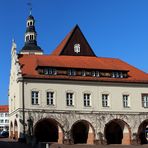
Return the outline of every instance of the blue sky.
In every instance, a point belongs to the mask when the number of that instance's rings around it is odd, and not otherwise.
[[[32,14],[36,20],[36,30],[38,34],[38,45],[44,50],[45,54],[51,53],[65,36],[76,24],[78,24],[90,45],[95,52],[97,56],[102,57],[112,57],[121,59],[138,68],[148,73],[148,0],[32,0],[33,9]],[[16,42],[17,46],[17,51],[20,51],[24,44],[24,35],[26,27],[26,19],[29,14],[29,10],[27,4],[30,0],[0,0],[0,42],[0,104],[8,104],[8,91],[10,70],[11,58],[11,47],[12,39],[14,38]]]

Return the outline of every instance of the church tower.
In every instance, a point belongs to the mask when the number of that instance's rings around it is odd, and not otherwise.
[[[35,28],[35,21],[34,17],[30,14],[28,18],[27,19],[26,25],[25,40],[25,44],[23,48],[21,49],[20,53],[23,54],[43,54],[43,50],[37,45],[37,34]]]

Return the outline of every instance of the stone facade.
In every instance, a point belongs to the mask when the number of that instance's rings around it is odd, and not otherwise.
[[[84,122],[89,125],[89,131],[88,135],[87,144],[107,144],[107,141],[105,133],[106,125],[109,123],[114,121],[118,123],[123,129],[123,136],[121,144],[127,145],[132,144],[140,144],[139,131],[140,126],[143,122],[147,121],[148,117],[147,113],[121,113],[111,112],[113,113],[107,112],[99,112],[83,113],[79,111],[69,111],[61,112],[53,111],[55,112],[45,111],[39,111],[29,110],[25,112],[25,116],[27,120],[30,116],[32,118],[33,122],[33,126],[34,128],[36,124],[43,119],[54,119],[56,122],[59,128],[59,136],[58,143],[63,143],[72,144],[73,142],[72,132],[72,128],[75,123],[83,121]],[[26,125],[26,133],[28,129]],[[22,114],[22,112],[19,113]]]
[[[126,63],[116,59],[104,58],[99,58],[95,55],[78,26],[76,26],[73,30],[62,42],[54,52],[50,56],[42,55],[38,55],[42,51],[36,43],[36,40],[29,40],[29,42],[25,43],[25,49],[19,54],[17,54],[15,41],[13,41],[11,53],[11,66],[9,90],[10,137],[17,139],[24,139],[22,138],[35,139],[31,141],[46,142],[54,142],[70,144],[82,143],[93,144],[142,144],[146,143],[146,131],[148,124],[148,78],[145,73],[131,66]],[[74,41],[76,45],[80,45],[79,53],[72,49]],[[33,49],[28,49],[32,42],[35,43]],[[32,16],[28,19],[34,19]],[[83,50],[87,48],[87,52]],[[100,65],[105,67],[99,67]]]

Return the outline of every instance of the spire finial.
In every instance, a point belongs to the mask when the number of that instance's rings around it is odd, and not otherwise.
[[[31,0],[29,0],[29,2],[27,3],[29,10],[31,16],[32,13],[32,4]]]

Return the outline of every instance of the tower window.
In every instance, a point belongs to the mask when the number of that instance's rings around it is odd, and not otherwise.
[[[26,41],[29,41],[29,36],[26,36]]]
[[[30,40],[33,40],[34,39],[33,35],[30,35]]]
[[[34,25],[32,24],[34,23],[30,22],[30,26]]]

